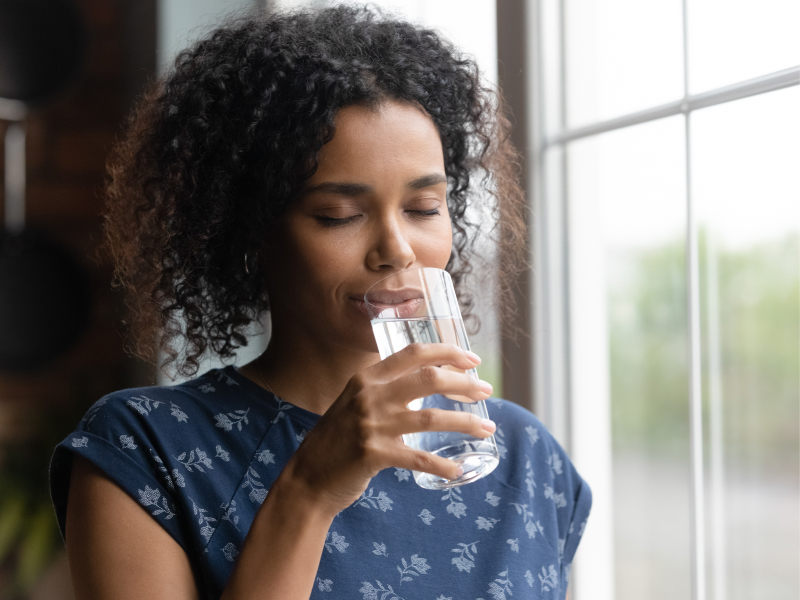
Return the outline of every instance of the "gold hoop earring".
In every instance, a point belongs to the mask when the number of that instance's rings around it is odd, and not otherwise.
[[[244,255],[244,264],[246,273],[249,275],[250,273],[248,262],[248,255],[246,252]]]

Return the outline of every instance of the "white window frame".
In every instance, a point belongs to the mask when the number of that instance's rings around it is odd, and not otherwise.
[[[524,24],[524,34],[515,46],[499,51],[499,61],[524,67],[524,93],[515,92],[509,104],[526,131],[516,133],[515,140],[527,158],[525,178],[529,186],[533,275],[527,297],[525,318],[531,323],[529,346],[522,352],[528,368],[519,370],[519,360],[512,360],[503,385],[531,391],[528,404],[568,451],[584,477],[591,483],[594,499],[593,513],[574,573],[571,600],[613,600],[614,587],[610,404],[607,331],[596,323],[605,323],[605,282],[589,275],[592,266],[574,252],[575,219],[570,218],[567,147],[573,141],[676,115],[683,115],[686,141],[686,237],[688,329],[691,489],[692,600],[706,600],[706,543],[705,536],[703,443],[698,232],[697,215],[691,192],[691,118],[694,111],[800,84],[800,65],[697,94],[689,94],[687,0],[683,0],[683,51],[684,93],[682,99],[570,130],[566,124],[565,0],[509,0],[504,3],[505,19],[498,17],[498,39],[503,39],[503,25],[516,18]],[[711,486],[719,484],[722,452],[719,433],[720,411],[711,380],[711,396],[709,405]],[[710,523],[712,568],[720,580],[717,557],[724,556],[724,539],[719,518]],[[599,300],[594,303],[576,302],[576,297],[585,297],[588,290]],[[724,586],[715,586],[715,600],[724,598]],[[544,69],[545,62],[557,68]],[[583,228],[580,235],[592,235]]]

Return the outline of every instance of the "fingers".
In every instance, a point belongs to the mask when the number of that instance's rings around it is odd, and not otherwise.
[[[430,366],[451,365],[461,370],[467,370],[475,368],[480,363],[480,359],[476,354],[464,350],[452,344],[437,343],[425,344],[411,344],[402,350],[388,357],[371,368],[375,376],[385,381],[419,370],[421,367]]]
[[[389,382],[385,385],[384,394],[394,402],[406,404],[412,400],[436,394],[452,397],[457,397],[459,401],[473,402],[489,398],[493,387],[487,382],[471,377],[465,373],[460,373],[433,366],[425,366],[414,372]]]
[[[396,415],[391,424],[391,429],[387,434],[397,436],[405,434],[427,431],[436,431],[457,432],[472,436],[480,439],[484,439],[492,435],[496,429],[495,423],[488,419],[484,419],[474,413],[431,408],[415,411],[405,411]]]
[[[428,452],[403,447],[396,452],[391,462],[393,466],[432,474],[448,480],[452,480],[458,478],[463,472],[460,466],[452,460],[434,455]]]

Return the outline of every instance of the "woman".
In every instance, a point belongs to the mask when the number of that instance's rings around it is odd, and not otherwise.
[[[513,153],[496,99],[480,85],[476,67],[433,33],[359,9],[339,7],[319,12],[247,18],[223,28],[179,56],[174,70],[142,103],[112,161],[107,233],[120,281],[128,290],[137,352],[149,358],[157,331],[169,364],[182,374],[194,374],[205,351],[230,359],[246,341],[246,327],[268,309],[272,323],[270,344],[262,356],[244,367],[214,370],[179,386],[126,390],[103,397],[55,452],[51,473],[52,490],[78,598],[431,598],[564,598],[571,561],[588,515],[591,494],[557,444],[531,413],[503,400],[489,402],[494,423],[467,413],[407,410],[411,399],[439,393],[489,399],[492,387],[441,365],[469,370],[481,361],[476,355],[445,344],[414,345],[380,362],[361,298],[371,284],[401,270],[422,267],[448,268],[464,301],[476,226],[468,222],[466,208],[489,192],[504,223],[503,257],[517,257],[522,233]],[[459,431],[483,438],[496,433],[502,459],[494,474],[444,493],[421,489],[409,475],[414,469],[453,479],[460,473],[453,462],[405,447],[401,434],[426,430]],[[505,261],[501,278],[514,267]]]

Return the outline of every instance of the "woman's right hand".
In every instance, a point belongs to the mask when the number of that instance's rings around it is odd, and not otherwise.
[[[395,467],[431,473],[446,479],[454,479],[460,475],[460,467],[451,460],[405,446],[402,434],[427,431],[459,432],[483,439],[495,432],[495,424],[469,412],[435,409],[412,410],[406,407],[414,399],[437,394],[465,397],[473,401],[484,400],[490,396],[492,389],[488,383],[471,378],[463,371],[474,368],[481,360],[476,355],[449,344],[429,344],[413,344],[353,376],[341,394],[306,437],[287,465],[281,477],[289,476],[305,490],[306,498],[332,516],[354,503],[366,489],[371,478],[384,468]],[[456,369],[441,368],[444,364]]]

